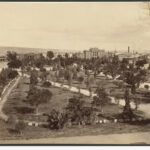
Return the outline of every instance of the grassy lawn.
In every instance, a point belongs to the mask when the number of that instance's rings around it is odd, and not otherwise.
[[[149,123],[141,124],[113,123],[103,124],[99,124],[87,126],[73,126],[69,128],[65,128],[60,130],[51,130],[47,128],[41,127],[32,127],[28,126],[24,129],[23,134],[24,135],[19,135],[12,133],[9,132],[9,129],[12,128],[11,124],[8,124],[2,121],[0,121],[0,139],[19,139],[26,138],[24,139],[35,138],[53,137],[72,136],[93,135],[103,134],[124,133],[135,132],[146,131],[150,131],[150,125]],[[29,79],[27,78],[22,78],[19,84],[16,89],[13,90],[7,102],[6,102],[3,111],[9,116],[14,115],[18,117],[18,118],[22,118],[26,120],[32,120],[36,117],[33,117],[35,113],[34,112],[34,107],[30,106],[26,101],[27,92],[29,91]],[[46,104],[44,104],[40,105],[39,110],[40,113],[48,113],[53,109],[59,110],[60,111],[64,111],[65,108],[68,103],[68,99],[74,96],[78,96],[78,93],[74,93],[64,89],[53,87],[49,87],[51,88],[46,88],[49,89],[53,94],[53,95],[50,101]],[[122,112],[123,108],[117,105],[111,104],[109,104],[103,107],[105,115],[114,115]],[[82,99],[87,103],[91,103],[91,99],[89,97],[83,96],[82,95]],[[43,88],[40,83],[39,85],[38,83],[38,88]],[[28,113],[26,113],[22,110],[27,109],[28,109]],[[110,83],[111,85],[111,80]]]
[[[92,84],[92,90],[94,93],[98,85],[96,84],[100,83],[98,84],[103,87],[105,90],[106,88],[106,92],[108,92],[110,96],[116,97],[119,98],[123,98],[124,96],[124,89],[120,88],[117,84],[118,83],[122,84],[122,81],[117,80],[107,79],[107,77],[105,77],[97,76],[94,82],[94,84]],[[137,89],[136,92],[135,96],[137,101],[140,103],[150,103],[150,91],[149,91],[145,89]],[[79,87],[83,89],[87,89],[85,82],[82,83],[82,84],[75,80],[72,81],[72,86],[79,88]],[[68,84],[67,80],[65,80],[59,79],[59,82],[64,84],[68,85]],[[84,80],[86,80],[87,76],[86,75]],[[131,97],[131,101],[133,100]]]
[[[22,78],[17,88],[13,90],[3,109],[6,114],[10,116],[10,115],[14,115],[18,117],[18,118],[29,119],[34,119],[30,116],[34,115],[34,107],[28,104],[26,101],[27,92],[29,91],[29,79],[26,78]],[[53,95],[51,99],[48,103],[39,105],[39,113],[41,114],[46,113],[50,113],[52,109],[55,109],[59,111],[59,112],[63,112],[66,107],[68,103],[69,98],[72,98],[73,96],[77,96],[80,94],[71,92],[66,89],[63,89],[51,86],[50,88],[46,88],[51,91]],[[113,115],[114,114],[118,114],[116,113],[122,112],[122,107],[121,107],[117,105],[109,104],[103,107],[104,113]],[[85,101],[86,104],[90,104],[92,100],[90,97],[84,96],[82,94],[81,99]],[[38,84],[37,88],[45,88],[40,85],[42,84]],[[26,113],[22,110],[27,109],[28,111],[28,113]]]
[[[150,124],[132,124],[120,123],[114,124],[116,123],[106,124],[99,124],[88,126],[76,126],[69,128],[64,128],[60,130],[50,130],[46,128],[38,127],[31,127],[27,126],[23,131],[23,133],[24,134],[20,135],[14,133],[10,133],[9,130],[10,128],[11,130],[11,126],[6,123],[5,123],[2,121],[0,121],[0,139],[6,140],[9,139],[24,139],[43,138],[54,137],[54,138],[58,137],[62,137],[81,136],[91,135],[110,134],[125,133],[144,132],[149,132],[150,130]]]

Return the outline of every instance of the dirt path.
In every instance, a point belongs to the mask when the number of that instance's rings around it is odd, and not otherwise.
[[[9,95],[11,92],[17,85],[20,79],[20,76],[18,77],[16,79],[15,78],[13,82],[12,80],[12,83],[6,88],[4,93],[3,94],[1,98],[0,105],[0,118],[6,121],[7,121],[8,117],[6,114],[4,114],[2,110],[4,105],[7,100]]]
[[[105,135],[89,136],[82,136],[70,137],[52,138],[32,139],[26,140],[0,140],[0,143],[3,144],[150,144],[150,132],[146,132],[144,133],[138,132],[140,133],[134,133],[116,134]]]

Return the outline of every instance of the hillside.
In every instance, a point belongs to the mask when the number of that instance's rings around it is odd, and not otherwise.
[[[65,50],[61,49],[51,49],[37,48],[33,48],[19,47],[0,47],[0,55],[4,55],[8,52],[6,51],[14,51],[18,53],[29,53],[30,52],[39,53],[43,52],[41,53],[46,53],[48,51],[52,51],[50,50],[57,52],[70,52],[74,51],[73,52],[77,51],[77,52],[80,50],[72,50],[64,49]]]
[[[20,47],[0,47],[0,55],[3,55],[7,53],[7,51],[14,51],[18,53],[25,53],[32,52],[37,53],[42,52],[46,52],[51,49],[34,48],[30,48]]]

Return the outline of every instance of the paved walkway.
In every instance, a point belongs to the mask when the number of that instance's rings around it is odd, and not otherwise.
[[[2,110],[4,105],[8,98],[8,97],[13,89],[16,87],[20,79],[20,76],[10,82],[7,86],[6,86],[1,98],[0,105],[0,118],[6,121],[7,121],[8,117],[5,113],[4,115],[4,112]]]
[[[150,144],[150,132],[146,132],[144,133],[136,133],[118,134],[105,135],[89,136],[82,136],[70,137],[52,138],[33,139],[25,140],[0,140],[0,143],[3,144]]]

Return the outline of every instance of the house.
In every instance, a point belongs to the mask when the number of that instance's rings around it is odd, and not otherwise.
[[[26,59],[26,58],[31,60],[35,59],[33,60],[39,59],[42,55],[42,53],[27,53],[25,54],[17,54],[17,58],[21,61],[24,59]]]
[[[0,62],[6,62],[7,61],[7,57],[5,56],[0,56]]]

